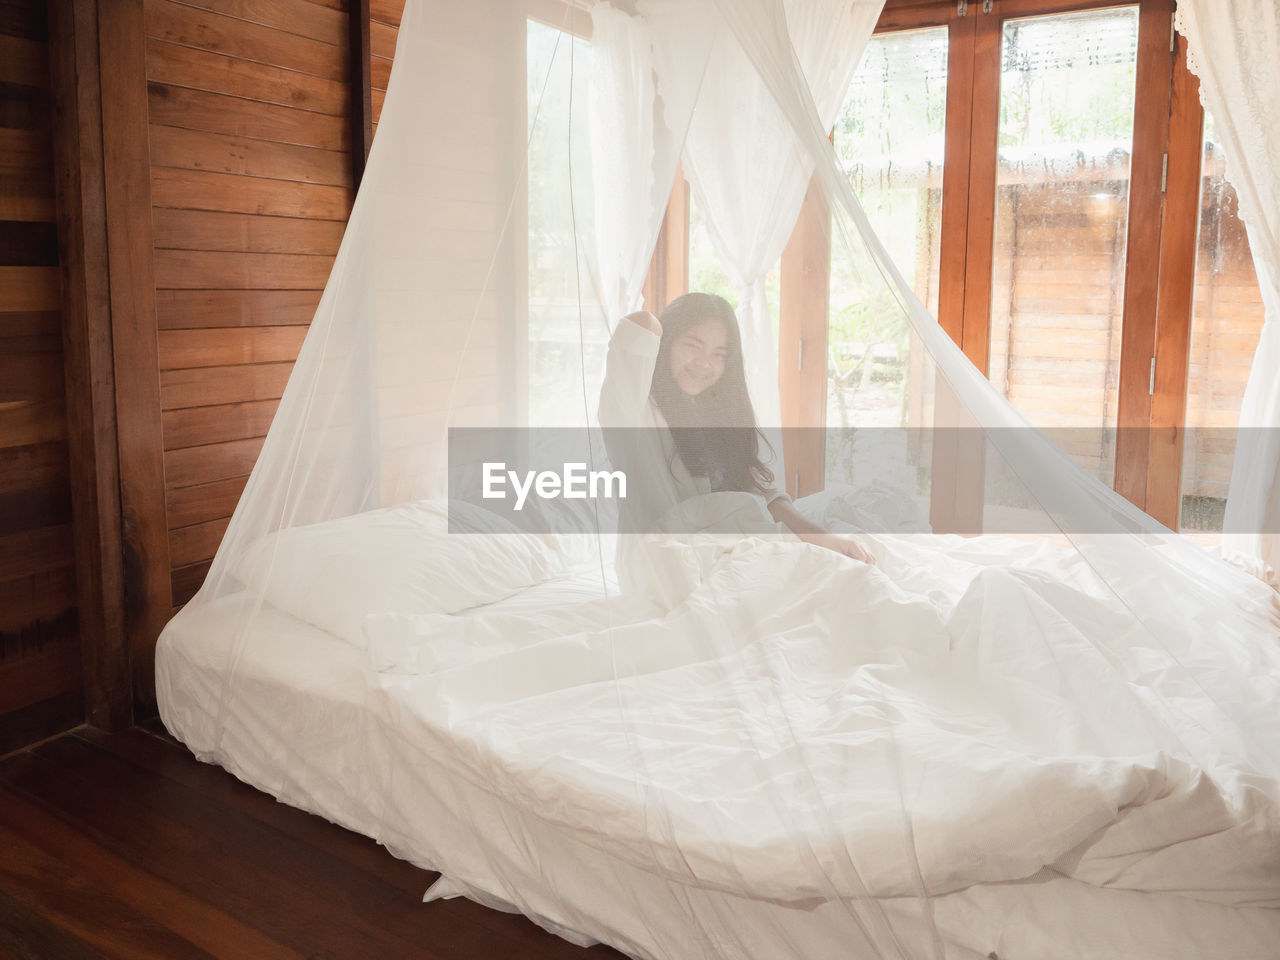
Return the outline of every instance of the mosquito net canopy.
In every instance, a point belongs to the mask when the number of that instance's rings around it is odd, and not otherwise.
[[[157,651],[157,688],[165,723],[198,754],[285,800],[375,837],[394,852],[442,875],[427,897],[463,896],[522,913],[563,936],[645,958],[1270,957],[1280,941],[1280,619],[1271,590],[1166,530],[1082,469],[1014,411],[937,325],[872,230],[828,136],[883,0],[646,0],[525,5],[507,0],[408,0],[383,114],[340,252],[262,452],[203,588],[166,629]],[[823,371],[827,312],[839,302],[901,332],[902,348],[862,379],[882,400],[852,407],[852,427],[826,429],[822,410],[794,401],[790,369]],[[671,254],[684,213],[672,190],[687,179],[704,233],[725,270],[722,289],[686,291]],[[776,303],[775,264],[798,235],[808,244]]]

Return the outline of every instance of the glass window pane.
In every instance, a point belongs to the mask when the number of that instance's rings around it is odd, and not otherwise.
[[[1113,483],[1131,148],[1132,144],[1138,29],[1138,8],[1130,7],[1012,20],[1004,25],[989,365],[990,380],[1039,428],[1073,428],[1069,455],[1107,484]]]
[[[932,28],[876,36],[870,41],[852,81],[832,136],[837,155],[875,230],[916,294],[936,314],[937,306],[946,103],[948,29]],[[827,427],[904,426],[908,401],[903,395],[904,372],[913,349],[904,312],[891,302],[886,284],[876,288],[884,303],[865,296],[847,258],[833,257],[829,333]]]
[[[1180,529],[1215,540],[1220,536],[1242,398],[1264,318],[1264,310],[1245,227],[1238,215],[1236,192],[1225,179],[1225,153],[1215,137],[1213,118],[1206,113],[1197,262],[1191,332],[1185,438],[1183,452]]]
[[[585,119],[590,83],[591,48],[589,42],[529,19],[526,46],[526,102],[530,137],[528,165],[528,414],[530,423],[552,424],[576,423],[582,416],[582,398],[562,385],[579,382],[581,369],[592,371],[603,368],[604,344],[593,342],[583,344],[580,337],[578,287],[585,275],[573,248],[575,230],[570,204],[568,154],[571,131],[574,170],[590,171],[590,135]],[[578,227],[590,229],[591,205],[577,198]],[[570,124],[570,103],[573,102],[574,122]],[[570,92],[571,54],[573,87]]]

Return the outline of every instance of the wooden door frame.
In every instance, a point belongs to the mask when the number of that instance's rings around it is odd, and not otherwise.
[[[1187,65],[1187,40],[1179,35],[1173,72],[1167,151],[1168,163],[1160,245],[1155,347],[1149,422],[1145,510],[1169,528],[1177,530],[1181,511],[1181,486],[1196,275],[1202,182],[1204,112],[1199,99],[1199,82]]]
[[[818,183],[811,183],[781,259],[778,368],[783,454],[786,471],[783,486],[792,497],[800,497],[823,490],[825,479],[825,448],[831,252],[831,220],[828,202]]]
[[[1169,144],[1169,101],[1173,79],[1173,0],[1141,0],[1140,13],[1133,150],[1131,154],[1128,222],[1115,459],[1114,489],[1141,509],[1146,509],[1153,385],[1162,231],[1164,211],[1165,167]]]
[[[681,168],[677,168],[675,180],[659,231],[643,287],[643,307],[657,315],[675,298],[687,292],[689,288],[689,224],[690,188]]]

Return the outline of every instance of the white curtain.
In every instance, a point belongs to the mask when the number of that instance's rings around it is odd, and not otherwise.
[[[654,88],[650,43],[645,22],[603,2],[592,9],[592,79],[589,100],[595,223],[600,224],[631,224],[637,229],[600,229],[595,232],[597,261],[601,295],[610,323],[637,308],[647,266],[646,226],[650,221],[651,196],[654,190]]]
[[[611,324],[640,306],[644,281],[678,166],[679,146],[685,135],[709,38],[707,29],[695,30],[678,46],[681,56],[656,64],[650,25],[672,17],[660,0],[645,7],[646,16],[636,16],[605,1],[592,7],[592,68],[589,107],[597,267],[600,296]],[[691,17],[687,12],[681,22],[703,27],[708,21],[705,15]]]
[[[713,48],[685,146],[685,167],[697,201],[706,218],[713,245],[739,294],[738,316],[742,334],[749,389],[760,424],[780,425],[776,335],[766,296],[766,274],[778,260],[790,236],[814,168],[812,159],[734,36],[726,30]],[[852,75],[882,9],[884,0],[787,0],[783,6],[794,49],[826,130],[834,123]]]
[[[1178,0],[1177,27],[1188,38],[1190,67],[1200,80],[1202,102],[1212,114],[1227,156],[1227,177],[1238,193],[1240,217],[1245,221],[1265,309],[1265,321],[1242,404],[1239,436],[1225,515],[1223,553],[1243,558],[1255,573],[1274,581],[1280,565],[1280,481],[1280,125],[1275,116],[1280,100],[1280,4],[1275,0]]]

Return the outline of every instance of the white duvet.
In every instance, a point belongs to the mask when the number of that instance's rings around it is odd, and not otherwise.
[[[973,885],[1030,878],[1046,867],[1092,885],[1164,892],[1237,905],[1280,905],[1280,830],[1276,786],[1251,760],[1257,743],[1280,743],[1280,675],[1274,640],[1215,636],[1180,645],[1137,623],[1120,600],[1100,588],[1079,554],[1010,540],[867,536],[879,562],[869,567],[787,538],[667,542],[701,573],[684,599],[612,595],[555,609],[421,617],[383,611],[365,620],[369,654],[386,711],[412,713],[440,743],[423,746],[462,775],[611,854],[680,882],[800,906],[831,898],[948,893]],[[1243,730],[1220,717],[1215,676],[1233,690],[1232,718],[1251,718]]]

